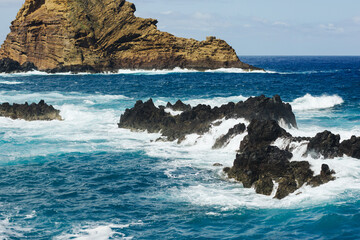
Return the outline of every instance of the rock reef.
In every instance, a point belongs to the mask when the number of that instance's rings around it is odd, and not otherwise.
[[[112,71],[120,69],[172,69],[176,67],[201,70],[223,68],[241,68],[247,70],[256,70],[260,69],[240,61],[233,48],[224,41],[211,36],[203,41],[199,41],[192,39],[180,38],[166,32],[159,31],[156,25],[158,20],[141,18],[134,15],[136,9],[134,4],[124,0],[26,0],[10,27],[11,31],[2,45],[0,51],[0,59],[8,58],[17,61],[20,66],[27,62],[32,63],[37,69],[50,72],[59,72],[68,71],[77,72],[86,71],[91,72]],[[2,69],[0,64],[0,72],[6,72]],[[20,67],[14,71],[21,71]]]
[[[232,118],[244,118],[251,123],[246,127],[243,123],[237,124],[217,139],[212,147],[214,149],[226,146],[234,137],[247,131],[247,134],[240,143],[240,146],[232,167],[227,167],[223,169],[227,176],[241,182],[245,188],[254,188],[256,193],[273,196],[278,199],[282,199],[305,185],[316,187],[334,180],[337,173],[326,164],[322,164],[319,175],[315,175],[309,162],[301,159],[310,155],[314,159],[322,157],[327,159],[346,155],[360,159],[360,137],[352,136],[351,139],[340,142],[340,136],[327,131],[317,134],[313,137],[294,137],[278,124],[280,123],[292,127],[297,127],[295,116],[290,105],[283,102],[278,95],[269,98],[263,96],[252,97],[243,102],[225,104],[220,107],[212,107],[200,104],[194,107],[183,103],[179,100],[174,104],[169,103],[165,106],[156,107],[151,99],[146,102],[138,101],[132,109],[127,109],[120,119],[118,127],[134,130],[146,130],[151,133],[160,132],[163,138],[157,140],[170,141],[176,140],[180,142],[185,139],[186,135],[194,133],[201,135],[209,131],[213,126],[217,126],[222,120]],[[306,149],[303,156],[294,157],[292,143],[306,144]],[[275,141],[282,138],[286,144],[280,147],[275,145]],[[166,109],[177,111],[182,111],[179,115],[172,116]],[[222,166],[219,162],[213,166]]]
[[[281,121],[290,126],[297,127],[295,116],[290,105],[282,102],[281,98],[277,94],[272,98],[268,98],[263,95],[262,96],[249,98],[245,102],[241,101],[236,104],[232,102],[221,106],[212,108],[207,105],[200,104],[194,107],[191,107],[179,101],[173,106],[170,102],[166,105],[172,109],[180,110],[179,109],[185,110],[179,115],[173,116],[169,113],[164,111],[164,107],[156,107],[151,99],[146,102],[139,100],[132,109],[127,109],[120,119],[119,127],[135,130],[146,130],[151,133],[161,132],[164,139],[172,141],[177,139],[180,141],[184,139],[186,135],[194,133],[203,134],[209,130],[215,120],[234,118],[244,118],[250,121],[254,119],[260,119]],[[234,132],[240,130],[233,129]],[[230,131],[228,135],[233,135]]]
[[[49,121],[50,120],[62,120],[60,115],[60,111],[56,109],[51,105],[46,104],[42,99],[38,104],[34,103],[30,104],[30,106],[27,102],[24,104],[17,104],[15,103],[12,105],[8,103],[4,103],[0,105],[0,116],[4,117],[8,117],[12,119],[23,119],[28,121],[45,120]]]

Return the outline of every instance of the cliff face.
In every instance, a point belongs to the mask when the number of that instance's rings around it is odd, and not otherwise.
[[[212,69],[226,67],[231,67],[247,69],[256,69],[256,68],[241,62],[238,58],[233,48],[224,41],[209,36],[205,42],[176,37],[168,33],[159,31],[156,26],[158,20],[138,18],[134,15],[135,5],[124,0],[26,0],[16,17],[11,26],[11,31],[8,35],[0,50],[0,58],[10,58],[20,63],[31,62],[40,70],[61,70],[81,68],[88,68],[97,71],[124,69],[170,69],[176,67],[199,69]]]

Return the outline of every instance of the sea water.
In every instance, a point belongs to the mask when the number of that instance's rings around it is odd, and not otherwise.
[[[237,136],[223,149],[211,150],[216,139],[237,123],[249,123],[244,119],[223,119],[221,123],[202,136],[191,134],[180,144],[173,142],[155,142],[160,133],[133,132],[117,127],[121,114],[138,100],[145,100],[152,98],[157,105],[164,105],[169,101],[173,103],[179,99],[192,105],[201,103],[216,107],[231,101],[235,102],[263,94],[270,97],[278,93],[282,100],[291,104],[297,119],[299,129],[286,129],[295,136],[312,136],[326,129],[340,135],[342,140],[355,135],[360,136],[360,57],[241,57],[243,61],[264,68],[267,72],[259,71],[249,73],[238,69],[221,69],[214,71],[199,72],[183,69],[176,69],[169,71],[120,71],[115,74],[59,74],[51,75],[40,72],[16,74],[0,74],[0,102],[20,103],[45,101],[60,110],[63,121],[31,122],[0,117],[0,239],[222,239],[360,239],[360,160],[348,157],[331,159],[302,157],[307,143],[294,144],[294,160],[308,160],[315,173],[320,173],[321,163],[326,163],[336,171],[336,180],[315,188],[305,186],[282,200],[256,194],[254,189],[246,189],[240,184],[226,178],[221,167],[213,167],[214,163],[232,166],[238,146],[246,133]],[[280,138],[273,144],[283,148],[287,143]]]

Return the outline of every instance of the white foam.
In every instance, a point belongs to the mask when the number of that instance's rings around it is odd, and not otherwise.
[[[33,229],[29,228],[27,228],[16,225],[15,225],[8,217],[0,221],[0,239],[4,239],[4,240],[17,238],[15,239],[20,239],[24,238],[24,233],[29,232]]]
[[[165,108],[164,111],[171,114],[172,116],[176,116],[181,114],[183,111],[175,111],[169,108]]]
[[[30,92],[8,91],[0,91],[0,102],[18,103],[33,102],[38,102],[43,98],[47,103],[52,102],[63,102],[67,101],[76,102],[83,102],[90,105],[95,103],[100,104],[118,100],[125,100],[132,99],[122,95],[97,94],[86,94],[75,92],[64,93],[56,92],[40,92],[42,93],[34,92]]]
[[[131,239],[134,237],[126,237],[125,234],[120,232],[121,229],[127,228],[138,225],[142,225],[144,224],[140,221],[128,224],[103,224],[87,225],[73,228],[71,233],[65,233],[60,236],[55,237],[55,239],[60,240],[74,239],[77,240],[106,240],[115,238],[118,239]]]
[[[219,107],[224,104],[226,104],[230,102],[232,102],[236,103],[240,101],[244,101],[249,98],[241,95],[237,96],[221,97],[208,98],[192,99],[184,101],[184,103],[189,104],[192,106],[197,106],[195,105],[202,104],[209,105],[212,107]]]
[[[211,70],[207,70],[204,72],[219,73],[268,73],[267,71],[263,70],[250,70],[238,68],[218,68],[220,69]]]
[[[10,85],[14,85],[21,84],[24,82],[14,81],[1,81],[0,79],[0,84]]]
[[[294,111],[304,111],[309,110],[322,109],[331,108],[337,105],[341,105],[344,101],[340,96],[336,95],[330,95],[332,96],[327,95],[317,96],[312,96],[311,94],[307,94],[304,96],[296,99],[292,102],[290,103]]]
[[[32,219],[36,217],[37,215],[36,211],[34,209],[30,214],[26,215],[24,219]]]

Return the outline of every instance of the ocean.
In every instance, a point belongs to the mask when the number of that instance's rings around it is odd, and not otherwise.
[[[174,142],[154,142],[161,135],[142,132],[133,132],[117,127],[121,114],[138,100],[146,100],[152,98],[157,106],[180,99],[192,105],[205,104],[217,107],[230,101],[235,102],[263,94],[269,97],[279,93],[282,100],[291,104],[298,123],[298,129],[285,129],[295,136],[312,136],[326,129],[340,135],[342,140],[355,135],[360,136],[360,57],[340,57],[243,56],[240,60],[264,68],[267,72],[243,72],[238,69],[224,69],[202,72],[178,69],[170,71],[121,71],[115,74],[47,74],[40,72],[16,74],[0,74],[0,102],[20,103],[45,101],[59,110],[64,121],[30,122],[0,117],[0,239],[242,239],[360,239],[360,160],[348,157],[329,159],[303,158],[304,146],[296,146],[293,159],[310,161],[315,174],[319,174],[321,164],[326,163],[336,171],[336,180],[315,188],[305,186],[281,200],[255,193],[254,189],[246,189],[240,184],[226,178],[221,167],[213,167],[214,163],[232,166],[240,142],[246,134],[236,136],[225,149],[211,150],[216,138],[244,119],[228,119],[202,136],[190,135],[181,145]],[[274,145],[283,145],[282,141],[276,141]]]

